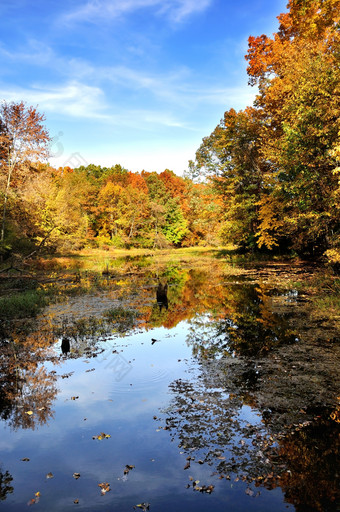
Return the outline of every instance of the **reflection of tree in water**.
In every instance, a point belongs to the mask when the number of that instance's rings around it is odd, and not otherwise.
[[[55,372],[49,372],[43,365],[44,361],[55,358],[51,353],[50,338],[41,333],[30,335],[23,339],[18,336],[14,336],[9,340],[1,340],[0,370],[0,417],[15,429],[20,428],[34,428],[38,425],[45,424],[53,416],[52,405],[57,393]]]
[[[4,420],[13,428],[34,428],[39,425],[46,424],[53,416],[52,406],[58,391],[56,385],[58,377],[56,370],[48,371],[44,364],[47,361],[53,362],[56,367],[62,358],[95,357],[105,350],[99,343],[106,336],[112,332],[112,322],[115,326],[115,332],[123,333],[132,328],[136,315],[132,312],[123,308],[111,309],[106,318],[99,318],[91,317],[67,322],[58,327],[46,328],[40,325],[40,330],[26,335],[13,334],[0,341],[0,419]],[[59,353],[55,352],[55,344],[59,337]]]
[[[203,372],[196,381],[177,380],[170,385],[173,397],[170,407],[166,410],[165,428],[170,431],[170,435],[179,441],[178,447],[190,456],[191,467],[195,464],[209,464],[220,478],[233,481],[244,481],[247,485],[246,493],[254,497],[262,486],[270,490],[280,486],[285,495],[285,499],[296,507],[296,511],[336,511],[336,501],[339,483],[336,468],[338,467],[340,450],[337,425],[329,419],[329,411],[323,411],[322,417],[315,417],[311,420],[306,420],[303,413],[295,416],[296,423],[282,426],[280,431],[272,427],[265,407],[261,410],[255,409],[256,394],[248,393],[246,381],[241,386],[242,373],[222,377],[214,370],[211,374],[209,368],[204,368],[205,376]],[[233,391],[228,393],[228,383],[230,387]],[[210,485],[214,481],[204,482]]]
[[[291,326],[302,332],[306,318],[304,311],[299,310],[294,294],[270,292],[264,287],[244,287],[228,285],[230,292],[224,320],[212,320],[212,315],[196,315],[190,322],[191,328],[187,341],[199,363],[199,374],[188,381],[175,380],[170,387],[173,396],[170,406],[166,411],[165,426],[171,436],[178,439],[180,449],[188,454],[191,466],[197,463],[210,465],[221,479],[245,481],[247,494],[254,497],[261,487],[271,489],[280,486],[285,495],[285,499],[302,512],[313,511],[335,511],[339,483],[336,469],[339,465],[339,451],[338,424],[330,418],[339,388],[338,361],[339,354],[335,345],[330,351],[329,344],[304,332],[304,337],[293,343],[298,336]],[[323,339],[329,339],[326,331]]]
[[[204,317],[198,315],[192,319],[191,337],[187,341],[194,346],[196,350],[209,351],[210,356],[214,351],[220,356],[222,350],[232,354],[254,355],[266,353],[275,347],[285,344],[294,343],[299,339],[294,322],[296,313],[294,309],[295,299],[294,295],[289,293],[270,290],[264,285],[243,285],[227,284],[225,288],[223,304],[216,315],[216,321],[212,322],[211,317]],[[200,335],[203,327],[202,318],[206,332],[203,341]],[[197,327],[201,332],[197,336]]]
[[[13,478],[10,473],[6,470],[7,471],[3,472],[0,465],[0,501],[2,501],[6,500],[8,494],[12,494],[14,490],[13,486],[11,484],[13,480]]]

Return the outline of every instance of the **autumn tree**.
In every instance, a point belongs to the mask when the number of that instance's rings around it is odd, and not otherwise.
[[[28,172],[30,162],[40,159],[45,159],[48,155],[48,145],[50,138],[48,132],[43,124],[45,117],[32,106],[27,107],[24,102],[16,103],[8,103],[4,101],[0,107],[0,170],[4,184],[3,185],[3,192],[2,221],[0,237],[1,242],[4,242],[7,205],[11,183],[15,173],[19,179],[21,174],[23,175]]]
[[[196,154],[196,172],[201,172],[212,180],[222,199],[224,206],[222,235],[225,241],[233,242],[244,248],[253,248],[255,244],[254,238],[257,227],[257,204],[262,186],[262,181],[266,166],[260,154],[260,140],[259,135],[260,117],[256,109],[249,107],[243,111],[236,112],[233,108],[224,113],[224,117],[211,135],[203,139],[202,143]]]
[[[270,194],[262,197],[259,204],[261,217],[257,234],[259,245],[270,247],[278,243],[282,236],[289,237],[293,248],[306,254],[316,254],[339,242],[339,187],[336,151],[340,138],[340,73],[339,69],[340,45],[339,25],[340,19],[340,0],[308,0],[304,2],[289,0],[287,13],[279,15],[280,28],[272,38],[263,35],[249,38],[249,48],[247,56],[250,83],[259,85],[259,93],[255,103],[262,116],[262,125],[260,131],[262,155],[270,165],[271,171],[264,178]]]
[[[249,47],[247,56],[250,85],[258,85],[259,92],[253,106],[237,113],[232,109],[225,113],[224,118],[211,135],[205,138],[196,155],[196,161],[190,168],[194,172],[211,176],[225,203],[224,238],[237,243],[242,248],[291,249],[306,255],[317,255],[329,248],[340,247],[340,206],[339,167],[340,127],[340,36],[339,32],[340,14],[340,0],[289,0],[287,12],[278,17],[280,24],[278,32],[271,37],[265,35],[249,37]]]

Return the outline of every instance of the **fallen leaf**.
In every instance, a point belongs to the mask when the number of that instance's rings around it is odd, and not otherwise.
[[[111,435],[107,434],[106,434],[104,432],[100,433],[100,434],[96,436],[92,436],[92,439],[103,440],[103,439],[107,439],[111,437]]]
[[[36,496],[30,500],[27,504],[29,506],[30,506],[39,502],[40,496],[40,492],[38,492],[40,491],[36,492],[34,496]]]
[[[104,483],[99,483],[98,485],[101,489],[101,494],[104,495],[111,490],[110,488],[110,484],[107,482],[102,482]]]
[[[136,467],[133,465],[126,465],[124,471],[124,475],[127,475],[129,472],[130,471]]]
[[[75,499],[74,502],[75,504],[79,504],[79,499]]]
[[[143,512],[147,512],[145,511],[149,510],[150,504],[148,503],[140,503],[142,504],[137,504],[134,508],[134,509],[139,508],[143,510]]]
[[[54,475],[50,472],[46,474],[46,478],[49,479],[54,477]]]
[[[81,475],[79,474],[81,473],[76,473],[76,472],[72,474],[73,478],[78,479],[79,479]]]
[[[33,411],[29,410],[30,411],[26,411],[26,414],[31,415],[33,415]]]
[[[30,459],[26,457],[24,458],[22,458],[21,461],[30,461]]]
[[[191,468],[190,467],[190,462],[187,462],[187,463],[184,468],[184,470]]]
[[[74,400],[79,399],[79,396],[73,396],[72,395],[71,400]]]
[[[68,378],[75,372],[69,372],[71,373],[66,373],[62,375],[61,376],[62,379]]]

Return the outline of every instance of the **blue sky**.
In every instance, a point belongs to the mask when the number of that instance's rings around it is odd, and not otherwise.
[[[92,163],[109,166],[118,163],[133,171],[163,171],[166,167],[181,175],[204,137],[209,135],[229,108],[242,109],[252,103],[256,91],[247,84],[245,53],[249,35],[272,34],[278,27],[276,16],[287,9],[285,0],[3,0],[0,4],[0,100],[13,101],[23,100],[45,114],[46,124],[53,139],[51,165],[75,165]]]

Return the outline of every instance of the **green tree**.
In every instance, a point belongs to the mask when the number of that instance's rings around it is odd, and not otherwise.
[[[260,154],[260,139],[259,135],[260,121],[259,112],[255,109],[249,107],[243,111],[237,112],[233,109],[225,112],[224,117],[211,135],[203,139],[202,143],[196,154],[196,161],[195,166],[196,170],[208,176],[212,180],[222,199],[224,205],[222,234],[225,241],[231,241],[243,248],[253,248],[255,244],[255,235],[258,225],[257,213],[258,209],[257,203],[262,189],[263,174],[266,169],[266,165]]]

